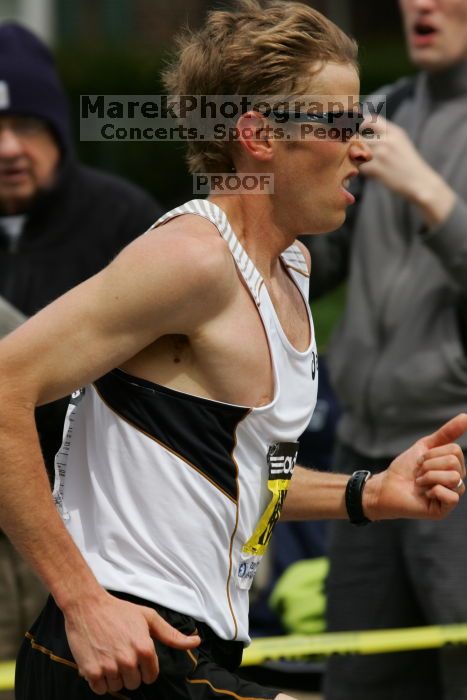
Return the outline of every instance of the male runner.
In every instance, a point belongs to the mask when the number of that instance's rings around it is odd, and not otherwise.
[[[192,144],[191,164],[208,172],[273,173],[276,194],[215,196],[189,203],[165,215],[154,228],[126,248],[107,269],[59,299],[4,340],[0,346],[0,524],[43,579],[53,596],[24,642],[17,665],[17,698],[91,698],[93,693],[135,698],[287,698],[276,691],[243,681],[234,674],[247,639],[248,589],[290,484],[283,511],[286,518],[347,517],[344,495],[349,477],[294,469],[296,441],[310,418],[316,394],[317,369],[315,337],[306,298],[310,262],[303,247],[294,241],[300,232],[333,230],[343,221],[350,198],[345,186],[369,154],[355,138],[337,141],[272,141],[265,134],[267,119],[258,112],[246,112],[237,122],[245,137],[238,143]],[[359,96],[355,45],[322,15],[304,5],[277,2],[264,6],[248,0],[235,12],[212,12],[202,31],[186,39],[180,59],[166,79],[170,90],[179,94],[256,93],[283,94],[311,92]],[[354,518],[443,517],[457,504],[466,473],[460,449],[451,442],[467,429],[467,416],[462,414],[397,458],[387,471],[366,480],[353,476],[351,499]],[[57,455],[56,510],[51,500],[33,423],[33,407],[74,391],[61,452]]]

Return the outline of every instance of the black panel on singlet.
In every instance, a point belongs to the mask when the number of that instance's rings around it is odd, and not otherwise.
[[[235,432],[239,422],[250,412],[248,408],[233,406],[175,391],[116,369],[97,380],[94,384],[103,401],[117,414],[136,428],[154,439],[192,465],[235,501],[237,497],[236,467],[232,455],[235,444]]]

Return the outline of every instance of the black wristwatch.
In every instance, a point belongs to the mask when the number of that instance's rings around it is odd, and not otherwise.
[[[369,478],[373,475],[369,470],[357,470],[351,476],[347,484],[345,494],[345,499],[346,507],[350,522],[355,525],[360,526],[365,525],[371,522],[363,513],[362,500],[362,496],[364,487]]]

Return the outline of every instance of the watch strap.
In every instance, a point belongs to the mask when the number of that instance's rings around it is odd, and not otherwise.
[[[364,487],[369,478],[372,476],[371,472],[367,470],[356,470],[351,476],[347,484],[345,494],[345,499],[346,507],[350,522],[355,525],[360,526],[368,524],[371,521],[364,515],[362,503],[362,496]]]

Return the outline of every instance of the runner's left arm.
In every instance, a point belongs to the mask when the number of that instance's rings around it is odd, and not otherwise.
[[[439,519],[448,515],[457,504],[461,495],[465,493],[464,485],[456,490],[460,479],[464,479],[466,475],[463,452],[455,442],[467,429],[467,414],[459,414],[434,433],[419,440],[393,461],[387,470],[373,476],[367,481],[363,493],[363,509],[365,516],[372,520],[403,518]],[[345,503],[345,489],[350,476],[315,471],[296,466],[282,512],[281,520],[344,519],[348,518]]]

